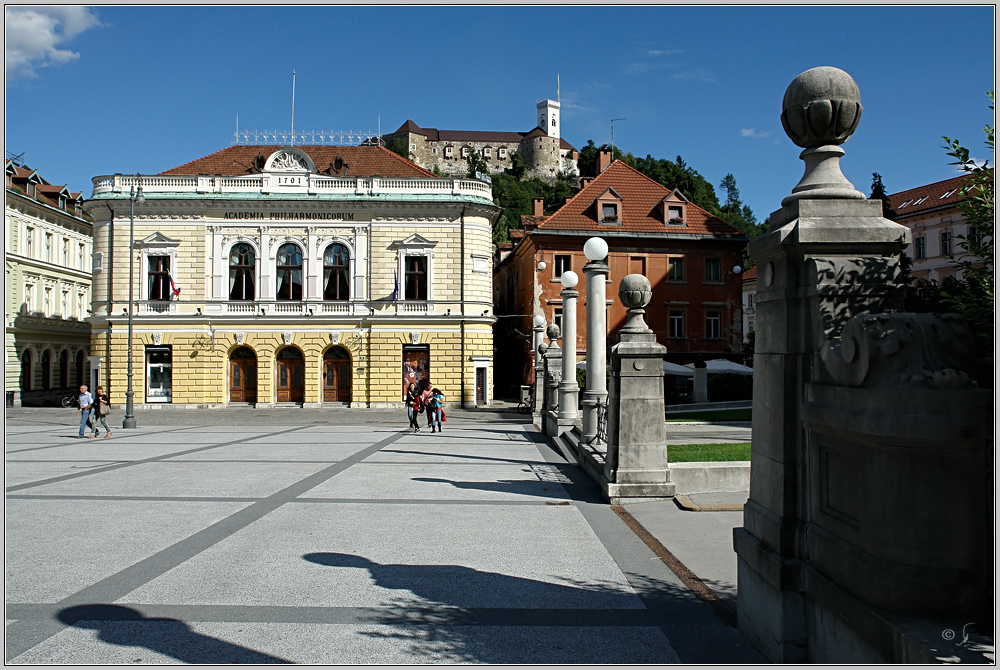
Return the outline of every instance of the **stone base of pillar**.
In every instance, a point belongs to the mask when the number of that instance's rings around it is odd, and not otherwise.
[[[542,432],[550,437],[554,437],[569,433],[580,426],[580,418],[566,418],[560,417],[558,411],[544,411],[542,414]]]
[[[675,486],[673,482],[653,483],[633,483],[625,484],[608,482],[602,477],[601,484],[602,490],[610,505],[617,505],[635,502],[644,502],[658,500],[669,500],[675,497]]]

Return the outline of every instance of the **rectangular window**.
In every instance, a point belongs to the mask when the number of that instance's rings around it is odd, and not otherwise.
[[[437,148],[435,147],[433,148],[432,149],[432,154],[435,155],[437,154]]]
[[[47,233],[45,236],[45,255],[44,260],[48,262],[52,262],[52,235]]]
[[[45,317],[49,317],[52,316],[52,289],[49,287],[45,287],[44,291],[44,295],[43,312]]]
[[[711,258],[705,260],[705,282],[722,282],[721,263],[721,259],[715,258]]]
[[[682,206],[668,206],[668,215],[667,220],[669,225],[684,225],[683,214],[683,210]]]
[[[86,269],[84,264],[85,262],[85,244],[79,244],[78,257],[78,269]]]
[[[568,254],[559,254],[555,256],[555,267],[553,277],[556,281],[561,278],[562,274],[572,270],[572,256]]]
[[[952,253],[952,235],[951,231],[944,231],[940,233],[941,253],[942,256],[950,256]]]
[[[25,285],[24,302],[25,312],[30,314],[36,310],[35,297],[35,284],[31,283],[26,283]]]
[[[554,307],[553,322],[562,331],[563,323],[562,325],[563,315],[563,307]]]
[[[637,257],[633,256],[629,258],[629,274],[639,274],[645,276],[646,274],[646,257]]]
[[[492,156],[492,150],[490,147],[486,147],[485,149],[484,147],[484,156],[488,158]]]
[[[670,257],[669,259],[668,281],[684,281],[685,277],[684,272],[684,257]]]
[[[922,259],[926,258],[926,241],[924,237],[918,237],[914,239],[915,255],[915,259]]]
[[[62,263],[64,267],[69,267],[69,240],[64,238],[62,248]]]
[[[499,148],[498,152],[499,154],[499,158],[506,158],[507,156],[507,149],[505,148]]]
[[[67,319],[71,316],[70,312],[69,291],[63,291],[61,295],[61,306],[60,315],[63,319]]]
[[[162,346],[158,347],[146,346],[146,355],[147,372],[146,379],[146,403],[170,403],[172,399],[172,351],[170,346]]]
[[[407,256],[405,260],[404,295],[404,300],[427,300],[428,291],[427,280],[427,256]]]
[[[462,159],[463,158],[468,158],[469,154],[469,148],[467,147],[462,147],[461,152]]]
[[[450,159],[453,155],[453,148],[451,147],[445,147],[445,157]]]
[[[85,318],[86,314],[84,310],[84,300],[85,296],[81,293],[82,294],[78,294],[77,301],[77,318],[81,320]]]
[[[722,319],[721,312],[715,311],[708,311],[706,314],[706,328],[705,339],[721,339],[721,325]]]
[[[685,314],[683,310],[670,309],[669,312],[669,338],[681,339],[685,337]]]
[[[618,211],[617,204],[613,203],[602,203],[602,220],[607,221],[617,221],[618,217]]]
[[[30,227],[26,227],[25,248],[25,254],[28,258],[33,257],[33,248],[34,228]]]
[[[170,291],[169,272],[169,256],[149,256],[149,289],[148,300],[169,300],[171,295]]]

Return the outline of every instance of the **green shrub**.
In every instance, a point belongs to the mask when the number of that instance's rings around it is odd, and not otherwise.
[[[724,402],[729,401],[752,400],[753,394],[753,375],[744,375],[733,373],[708,374],[708,398],[710,402]]]

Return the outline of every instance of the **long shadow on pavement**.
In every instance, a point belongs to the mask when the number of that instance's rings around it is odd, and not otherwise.
[[[176,619],[160,618],[147,618],[135,609],[112,604],[87,604],[65,608],[58,613],[57,618],[66,625],[96,630],[101,641],[121,646],[142,647],[189,664],[284,664],[292,662],[195,632],[185,623]]]

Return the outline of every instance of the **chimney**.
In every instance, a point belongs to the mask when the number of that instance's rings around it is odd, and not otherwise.
[[[533,203],[533,209],[532,216],[544,216],[544,198],[534,198]]]
[[[610,165],[611,161],[611,150],[600,150],[598,160],[598,173],[602,172]]]
[[[581,189],[586,187],[593,179],[591,178],[582,178],[580,183]]]

